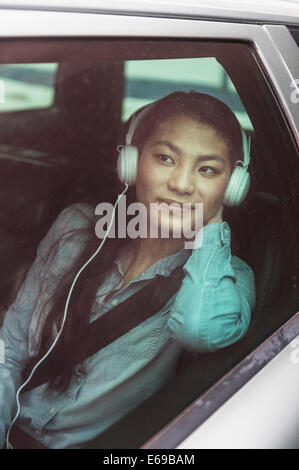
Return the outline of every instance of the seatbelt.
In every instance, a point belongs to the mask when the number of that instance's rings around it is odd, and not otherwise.
[[[41,363],[30,381],[23,389],[22,393],[49,381],[55,377],[61,375],[64,371],[69,370],[115,340],[122,336],[154,314],[158,312],[165,306],[167,302],[179,289],[184,275],[183,266],[178,266],[169,277],[158,276],[146,286],[120,304],[89,324],[74,340],[69,350],[69,354],[66,358],[64,349],[62,353],[61,343],[58,341],[54,348],[44,362]],[[23,374],[23,382],[28,377],[34,365],[30,364],[25,370]],[[64,361],[59,360],[63,353]]]

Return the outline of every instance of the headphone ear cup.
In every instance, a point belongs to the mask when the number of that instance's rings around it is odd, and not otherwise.
[[[121,149],[119,153],[117,164],[117,170],[119,178],[122,183],[126,183],[129,185],[135,184],[137,176],[138,156],[138,150],[136,146],[131,145],[127,145]]]
[[[233,171],[225,193],[223,202],[225,205],[230,207],[237,206],[242,203],[246,196],[248,192],[250,184],[250,175],[244,167],[237,166]]]

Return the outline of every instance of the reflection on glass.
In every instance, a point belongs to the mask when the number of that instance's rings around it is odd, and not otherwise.
[[[49,107],[53,104],[54,98],[54,92],[55,78],[58,64],[52,63],[43,63],[39,64],[14,64],[0,65],[0,112],[9,111],[16,111],[45,108]]]
[[[145,60],[127,61],[125,64],[125,95],[123,106],[122,118],[125,122],[131,114],[142,106],[147,104],[168,94],[177,90],[186,91],[192,90],[212,95],[224,102],[235,112],[236,116],[243,127],[248,130],[253,130],[253,127],[243,105],[233,84],[229,76],[223,66],[213,57],[207,57],[203,58],[166,59],[158,60]]]

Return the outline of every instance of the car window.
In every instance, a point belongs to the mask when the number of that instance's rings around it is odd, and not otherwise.
[[[289,30],[297,44],[299,47],[299,28],[297,27],[289,27]]]
[[[45,64],[4,64],[0,66],[0,112],[24,110],[43,108],[51,106],[54,102],[55,80],[55,76],[58,64]]]
[[[186,384],[177,395],[174,383],[168,384],[167,394],[173,393],[169,406],[162,406],[163,397],[158,400],[161,412],[152,414],[156,397],[149,397],[142,411],[136,410],[133,421],[138,417],[139,426],[117,423],[103,434],[103,441],[111,439],[116,443],[117,425],[123,442],[129,440],[133,447],[140,445],[221,377],[295,312],[284,307],[284,299],[297,299],[298,254],[298,186],[299,180],[298,151],[288,127],[284,111],[252,46],[244,42],[230,41],[129,40],[107,39],[30,40],[24,50],[22,41],[14,40],[9,43],[0,42],[0,51],[5,51],[5,62],[0,67],[0,161],[1,167],[0,230],[1,234],[0,263],[0,295],[1,321],[15,297],[36,255],[37,247],[61,211],[70,205],[79,202],[88,204],[94,209],[100,201],[115,202],[121,187],[116,174],[117,148],[123,143],[130,115],[142,106],[173,91],[194,90],[210,94],[222,100],[231,107],[251,138],[251,187],[245,203],[236,209],[227,209],[225,215],[232,229],[236,249],[233,254],[247,262],[254,272],[256,281],[257,303],[252,315],[252,322],[246,338],[223,351],[204,355],[192,363],[192,374],[185,375]],[[274,317],[270,313],[282,299],[282,306]]]
[[[125,88],[122,115],[124,122],[134,112],[141,107],[156,99],[178,90],[185,91],[193,90],[209,94],[218,98],[226,103],[235,113],[244,128],[253,131],[252,125],[238,94],[229,76],[222,65],[213,57],[211,58],[168,59],[152,60],[126,61],[124,70]]]

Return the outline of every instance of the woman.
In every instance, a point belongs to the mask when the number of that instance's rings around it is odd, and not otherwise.
[[[198,352],[212,351],[235,342],[246,333],[255,301],[254,276],[247,263],[230,254],[230,230],[222,215],[226,192],[236,161],[243,160],[242,137],[239,124],[231,110],[217,99],[207,95],[177,92],[159,100],[144,115],[135,129],[132,142],[139,152],[136,181],[127,191],[127,205],[134,201],[142,203],[146,210],[147,227],[156,224],[160,236],[139,238],[107,238],[101,251],[80,274],[69,302],[67,315],[60,340],[61,354],[58,361],[63,362],[80,330],[140,290],[158,276],[170,277],[176,268],[183,266],[185,276],[179,289],[160,310],[142,323],[71,369],[22,394],[20,413],[17,420],[18,427],[50,448],[66,448],[79,447],[100,433],[158,390],[174,376],[182,345]],[[94,230],[96,220],[92,207],[77,203],[65,209],[59,216],[38,248],[37,257],[5,319],[1,334],[6,350],[5,364],[0,365],[0,436],[1,444],[16,411],[15,397],[22,380],[22,372],[28,363],[33,365],[47,353],[62,324],[66,300],[75,275],[100,244]],[[203,236],[202,247],[191,250],[184,247],[185,240],[182,231],[179,238],[173,234],[187,214],[195,227],[195,203],[203,203],[203,227],[199,234]],[[173,202],[181,204],[172,215],[164,209]],[[169,229],[169,238],[161,237],[163,227]],[[186,212],[181,208],[183,203],[191,203],[191,208]],[[151,206],[158,207],[154,221],[151,215]]]

